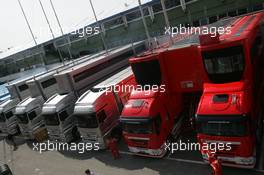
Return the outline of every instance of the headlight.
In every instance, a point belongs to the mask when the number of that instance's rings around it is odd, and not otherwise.
[[[254,158],[247,158],[245,159],[241,159],[240,162],[242,164],[253,164],[254,162]]]
[[[163,150],[158,149],[160,150],[152,150],[152,155],[161,155],[162,151]]]

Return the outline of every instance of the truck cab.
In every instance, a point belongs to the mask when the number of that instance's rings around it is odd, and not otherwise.
[[[74,114],[75,118],[77,122],[78,131],[80,132],[81,137],[84,142],[95,143],[99,143],[99,149],[106,149],[106,142],[107,138],[112,137],[118,138],[119,140],[122,134],[119,119],[122,109],[124,105],[129,97],[130,93],[129,89],[121,89],[129,84],[132,89],[135,85],[135,81],[131,68],[127,68],[109,78],[95,86],[90,90],[83,94],[77,101],[75,105]]]
[[[0,134],[1,136],[14,135],[20,132],[20,131],[18,127],[18,122],[16,116],[14,115],[15,111],[15,106],[19,103],[19,99],[17,98],[15,99],[11,99],[1,103],[0,106]]]
[[[42,108],[42,116],[44,117],[45,121],[46,127],[48,131],[49,138],[53,141],[70,142],[77,137],[78,137],[78,132],[75,123],[73,115],[74,107],[74,103],[76,100],[74,93],[70,93],[70,94],[61,95],[57,94],[53,95],[50,99],[45,102]]]
[[[181,102],[181,94],[177,93],[172,94],[165,89],[162,89],[162,85],[164,85],[165,81],[162,75],[163,70],[159,59],[159,54],[150,54],[148,55],[144,55],[130,60],[131,65],[136,81],[140,88],[135,89],[131,94],[129,99],[122,112],[120,119],[121,123],[122,123],[123,135],[130,151],[135,154],[143,156],[156,157],[163,157],[166,153],[165,144],[171,136],[176,134],[179,130],[180,122],[181,118],[179,116],[182,107]]]
[[[43,119],[41,115],[41,109],[43,102],[44,104],[44,99],[40,96],[35,98],[29,97],[22,101],[18,104],[15,110],[15,114],[18,119],[19,127],[20,128],[22,137],[26,138],[27,139],[34,139],[34,132],[39,129],[45,127],[45,124]]]
[[[89,91],[79,98],[75,105],[74,116],[77,122],[78,131],[80,132],[81,137],[84,142],[95,143],[99,143],[100,149],[106,149],[106,138],[111,134],[111,130],[117,126],[119,122],[118,121],[120,113],[118,109],[118,105],[115,100],[114,93],[106,93],[106,91],[92,92],[94,91]]]
[[[17,104],[30,95],[29,87],[26,83],[26,81],[30,78],[26,78],[26,79],[15,81],[11,83],[8,83],[6,86],[10,94],[10,99],[5,101],[0,104],[0,130],[0,134],[5,136],[10,135],[15,135],[20,133],[20,130],[18,126],[18,121],[16,116],[15,115],[15,108]]]
[[[204,89],[196,114],[197,132],[197,136],[199,143],[227,143],[231,145],[231,149],[226,150],[217,150],[215,155],[221,160],[223,165],[244,168],[254,168],[256,161],[256,156],[257,136],[258,126],[262,125],[260,110],[260,101],[263,96],[263,76],[264,36],[260,30],[261,25],[264,26],[263,13],[256,13],[258,14],[247,15],[240,18],[241,23],[236,23],[232,24],[231,35],[221,35],[216,44],[206,44],[200,46],[205,69],[211,82],[204,84]],[[205,161],[208,161],[206,150],[202,149],[201,152]]]
[[[27,81],[26,83],[29,88],[30,94],[30,96],[25,100],[18,104],[16,108],[16,114],[19,119],[19,123],[22,134],[24,137],[28,137],[27,136],[31,139],[33,139],[34,135],[41,131],[47,132],[45,130],[45,123],[44,119],[41,115],[42,106],[46,100],[58,91],[58,85],[56,79],[52,76],[57,72],[55,71],[51,71]]]
[[[252,95],[250,95],[250,91],[244,82],[236,82],[232,83],[222,84],[217,85],[213,84],[204,84],[204,92],[200,100],[199,108],[198,108],[196,116],[196,122],[199,144],[207,143],[209,144],[219,142],[229,144],[230,148],[225,148],[225,150],[217,150],[216,155],[217,153],[218,158],[222,160],[224,165],[232,165],[231,163],[250,168],[253,168],[255,163],[255,149],[254,151],[255,139],[254,132],[251,128],[252,124],[250,107],[252,102]],[[207,160],[207,152],[211,150],[201,150],[202,155],[205,160]]]

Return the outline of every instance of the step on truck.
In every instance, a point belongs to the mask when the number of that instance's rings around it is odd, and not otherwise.
[[[229,148],[223,150],[217,149],[215,155],[222,161],[223,165],[245,168],[254,168],[256,161],[256,154],[260,153],[256,148],[261,145],[261,131],[263,118],[261,116],[261,98],[263,98],[263,87],[264,46],[264,13],[256,13],[237,18],[232,23],[231,33],[228,35],[220,35],[217,42],[213,44],[207,43],[200,46],[202,57],[206,71],[211,82],[204,84],[204,90],[196,113],[196,117],[198,140],[201,144],[212,143],[224,143],[229,144]],[[205,161],[208,161],[207,150],[202,149],[201,152]]]
[[[121,127],[119,122],[119,118],[123,108],[136,84],[132,71],[130,66],[95,86],[90,90],[86,92],[79,98],[75,104],[74,113],[74,117],[77,122],[77,127],[80,134],[83,142],[94,143],[92,144],[98,143],[100,149],[106,149],[106,140],[111,137],[115,137],[119,140],[122,135]]]
[[[61,66],[40,75],[36,76],[32,79],[26,82],[28,88],[30,92],[30,95],[22,101],[16,106],[15,113],[18,119],[19,127],[20,128],[22,137],[26,139],[33,139],[36,134],[42,131],[46,130],[45,123],[42,114],[41,116],[42,107],[45,101],[58,92],[58,84],[55,78],[54,79],[54,74],[58,73],[65,70],[65,69],[69,69],[77,65],[81,64],[94,58],[100,55],[104,54],[104,51],[96,54],[92,55],[85,56]]]
[[[94,59],[72,68],[61,72],[55,75],[55,77],[59,85],[59,92],[48,100],[46,102],[43,106],[42,111],[42,115],[44,116],[50,139],[56,141],[69,142],[79,137],[79,133],[77,129],[75,121],[73,117],[74,107],[75,103],[80,96],[95,85],[112,75],[119,71],[123,68],[128,66],[128,58],[134,55],[134,51],[141,51],[144,47],[144,42],[137,42],[133,46],[129,45],[113,49],[106,54],[98,57]]]

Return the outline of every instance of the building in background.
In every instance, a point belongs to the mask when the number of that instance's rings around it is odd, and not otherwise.
[[[45,58],[44,63],[48,65],[62,61],[60,60],[60,53],[64,59],[68,59],[72,56],[73,58],[99,51],[103,49],[103,45],[101,41],[100,35],[86,35],[82,37],[78,34],[66,34],[62,36],[28,49],[0,58],[0,77],[42,66],[42,62],[41,58]],[[230,16],[231,17],[261,10],[264,8],[264,0],[165,0],[165,4],[171,26],[177,26],[180,24],[194,26],[199,26],[214,22],[222,18]],[[144,29],[139,8],[136,7],[99,21],[108,49],[118,46],[146,39],[146,35]],[[160,0],[154,0],[141,6],[143,10],[151,37],[163,35],[165,31],[165,21]],[[96,22],[79,30],[79,34],[88,27],[96,27]],[[69,48],[70,50],[72,55],[69,55]]]

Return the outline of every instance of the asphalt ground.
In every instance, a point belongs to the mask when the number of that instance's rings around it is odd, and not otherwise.
[[[84,175],[85,170],[89,169],[97,175],[211,175],[211,171],[210,166],[206,164],[202,161],[201,156],[197,151],[189,152],[191,151],[179,151],[172,154],[168,154],[162,159],[157,159],[134,156],[128,150],[125,144],[121,141],[119,144],[121,155],[121,159],[114,160],[109,151],[101,150],[103,151],[88,151],[82,154],[75,151],[49,151],[41,153],[33,149],[33,145],[32,142],[26,142],[22,140],[15,140],[19,145],[18,150],[12,151],[12,146],[8,143],[4,143],[2,139],[0,139],[0,162],[7,162],[12,170],[14,175]],[[259,171],[224,167],[223,172],[224,175],[263,175],[264,173]]]

